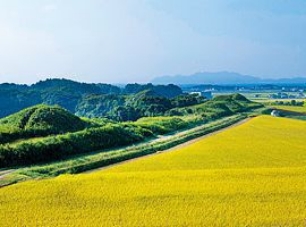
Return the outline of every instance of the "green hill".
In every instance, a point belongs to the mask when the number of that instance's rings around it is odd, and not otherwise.
[[[262,104],[253,102],[247,99],[243,96],[239,94],[233,94],[231,95],[224,95],[218,96],[212,99],[201,104],[196,105],[187,107],[177,108],[172,109],[166,113],[171,116],[183,116],[192,114],[196,115],[200,115],[207,120],[216,119],[223,116],[228,116],[237,113],[247,111],[256,108],[264,107]]]
[[[58,106],[37,105],[32,107],[25,109],[0,120],[0,143],[4,143],[11,142],[18,139],[23,138],[46,136],[52,134],[61,134],[69,132],[73,132],[81,130],[87,127],[89,124],[78,117],[70,113],[64,109]]]
[[[128,84],[123,88],[108,84],[94,84],[82,83],[65,79],[48,79],[32,85],[0,84],[0,119],[28,107],[43,103],[49,105],[59,105],[72,113],[84,117],[107,117],[116,118],[118,114],[109,110],[120,106],[124,108],[126,107],[121,100],[125,101],[127,96],[133,98],[133,95],[146,90],[151,90],[162,97],[170,99],[178,96],[182,94],[182,89],[175,85]],[[84,108],[89,109],[89,111],[84,111]],[[119,100],[118,103],[112,99]]]

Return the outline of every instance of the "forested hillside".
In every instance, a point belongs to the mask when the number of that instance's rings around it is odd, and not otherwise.
[[[114,119],[126,120],[135,119],[146,115],[142,112],[136,116],[133,112],[144,107],[129,104],[134,100],[134,95],[145,91],[149,91],[148,96],[154,93],[153,97],[160,97],[164,99],[172,99],[182,94],[182,90],[178,86],[172,85],[161,85],[155,86],[151,84],[142,85],[138,84],[129,84],[122,88],[108,84],[86,84],[64,79],[50,79],[36,83],[30,86],[26,85],[6,84],[0,84],[0,117],[4,117],[28,107],[39,104],[58,105],[66,109],[72,113],[80,116],[95,117],[106,117]],[[159,104],[159,100],[152,100],[152,105]],[[162,107],[163,110],[168,107]]]
[[[186,107],[205,102],[205,99],[202,97],[197,95],[181,94],[172,98],[168,98],[160,95],[152,90],[145,90],[131,95],[118,95],[114,94],[96,95],[87,95],[83,97],[76,107],[76,111],[75,114],[79,116],[91,117],[104,117],[115,120],[120,121],[133,121],[138,119],[142,117],[148,117],[168,115],[167,112],[173,108]]]

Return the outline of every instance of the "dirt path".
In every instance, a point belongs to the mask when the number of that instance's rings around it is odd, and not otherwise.
[[[0,180],[4,178],[6,176],[15,171],[15,169],[10,169],[12,170],[6,170],[0,171]]]
[[[247,122],[253,118],[247,118],[229,126],[205,135],[188,141],[184,143],[178,145],[166,150],[160,151],[157,152],[152,154],[146,155],[136,158],[134,158],[124,161],[113,164],[95,169],[83,172],[80,174],[86,174],[94,172],[99,171],[110,168],[130,162],[141,159],[156,155],[168,152],[171,152],[185,147],[195,143],[204,139],[208,137],[210,137],[220,133],[234,127],[236,127],[243,124]],[[179,135],[181,133],[179,133],[175,135]]]

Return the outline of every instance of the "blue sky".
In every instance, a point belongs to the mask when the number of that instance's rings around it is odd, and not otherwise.
[[[64,77],[80,81],[91,82],[123,83],[128,82],[148,82],[154,77],[163,75],[190,74],[200,71],[232,71],[267,78],[306,76],[306,1],[300,0],[153,0],[24,0],[0,1],[0,82],[32,83],[48,77]]]

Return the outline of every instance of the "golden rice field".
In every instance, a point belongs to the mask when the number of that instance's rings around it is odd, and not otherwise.
[[[285,110],[293,111],[297,112],[306,113],[306,106],[293,106],[277,105],[273,105],[275,106],[271,106],[273,107]]]
[[[61,176],[54,179],[26,182],[0,189],[0,226],[133,226],[139,227],[144,226],[306,226],[306,122],[302,121],[262,116],[253,119],[244,124],[204,139],[198,142],[175,151],[156,155],[140,159],[90,174],[70,175]]]

